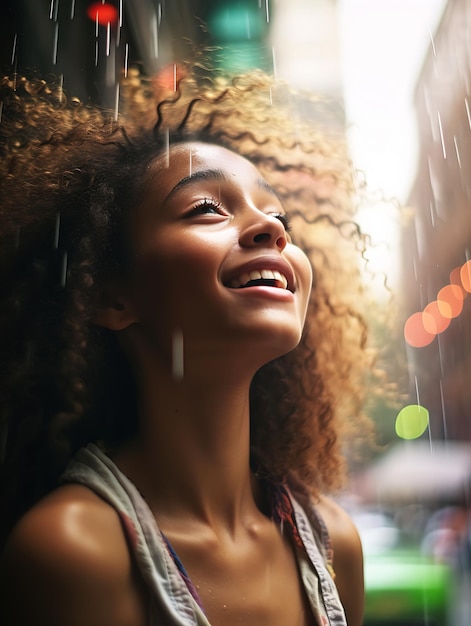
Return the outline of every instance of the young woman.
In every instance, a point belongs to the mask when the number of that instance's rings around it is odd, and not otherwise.
[[[107,113],[64,98],[61,90],[37,81],[3,79],[1,139],[2,374],[1,405],[4,428],[3,501],[6,505],[3,533],[7,538],[2,560],[2,624],[133,626],[148,625],[361,626],[363,590],[361,546],[352,521],[326,494],[340,484],[342,472],[340,419],[359,410],[365,331],[358,315],[340,298],[343,257],[332,253],[348,224],[349,173],[345,156],[312,129],[293,124],[292,96],[257,72],[231,82],[197,80],[188,69],[173,93],[157,80],[145,82],[132,74],[120,119],[112,121]],[[298,238],[312,259],[294,243],[297,224]],[[297,221],[290,234],[289,214]],[[304,225],[314,223],[312,236]]]

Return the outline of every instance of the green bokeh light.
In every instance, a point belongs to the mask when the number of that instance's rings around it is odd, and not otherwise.
[[[425,431],[429,424],[429,412],[425,407],[418,405],[408,405],[401,410],[397,416],[395,426],[395,430],[398,437],[408,440],[420,437]]]

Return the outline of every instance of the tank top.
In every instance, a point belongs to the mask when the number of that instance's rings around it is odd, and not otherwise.
[[[61,479],[61,483],[79,483],[89,488],[115,509],[119,517],[133,559],[147,588],[150,601],[148,626],[211,626],[205,614],[197,592],[173,548],[159,528],[153,514],[137,488],[102,450],[93,443],[86,447],[81,448],[69,463]],[[344,612],[332,576],[332,550],[326,527],[317,512],[311,498],[301,485],[269,483],[272,519],[280,525],[280,532],[289,532],[296,547],[294,551],[303,586],[315,619],[320,626],[347,626]]]

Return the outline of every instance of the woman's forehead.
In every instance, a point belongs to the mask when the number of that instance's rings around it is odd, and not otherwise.
[[[260,174],[255,166],[246,158],[224,147],[214,144],[199,142],[190,142],[186,143],[180,143],[169,147],[168,151],[155,161],[154,172],[161,183],[168,179],[169,184],[174,184],[184,177],[192,176],[195,172],[203,170],[211,170],[224,172],[227,176],[260,178]]]

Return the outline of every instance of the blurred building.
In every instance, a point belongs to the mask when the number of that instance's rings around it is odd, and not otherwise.
[[[468,0],[449,0],[426,57],[416,86],[415,101],[419,133],[420,154],[416,178],[410,197],[411,212],[406,216],[403,232],[403,292],[406,317],[427,307],[433,312],[440,290],[450,284],[469,287],[465,264],[471,257],[471,4]],[[411,392],[430,412],[430,432],[433,437],[471,441],[471,296],[463,289],[463,308],[459,314],[454,313],[449,325],[424,347],[407,347],[410,366]]]
[[[42,76],[54,76],[63,82],[65,92],[86,100],[114,108],[119,97],[118,79],[131,65],[139,65],[145,74],[152,75],[170,63],[187,58],[192,45],[213,47],[213,64],[224,72],[237,72],[252,68],[260,68],[276,74],[298,87],[315,91],[328,100],[323,107],[320,101],[313,116],[331,125],[343,127],[344,121],[336,0],[293,0],[288,3],[281,0],[106,0],[0,0],[0,71],[9,73],[38,71]]]

